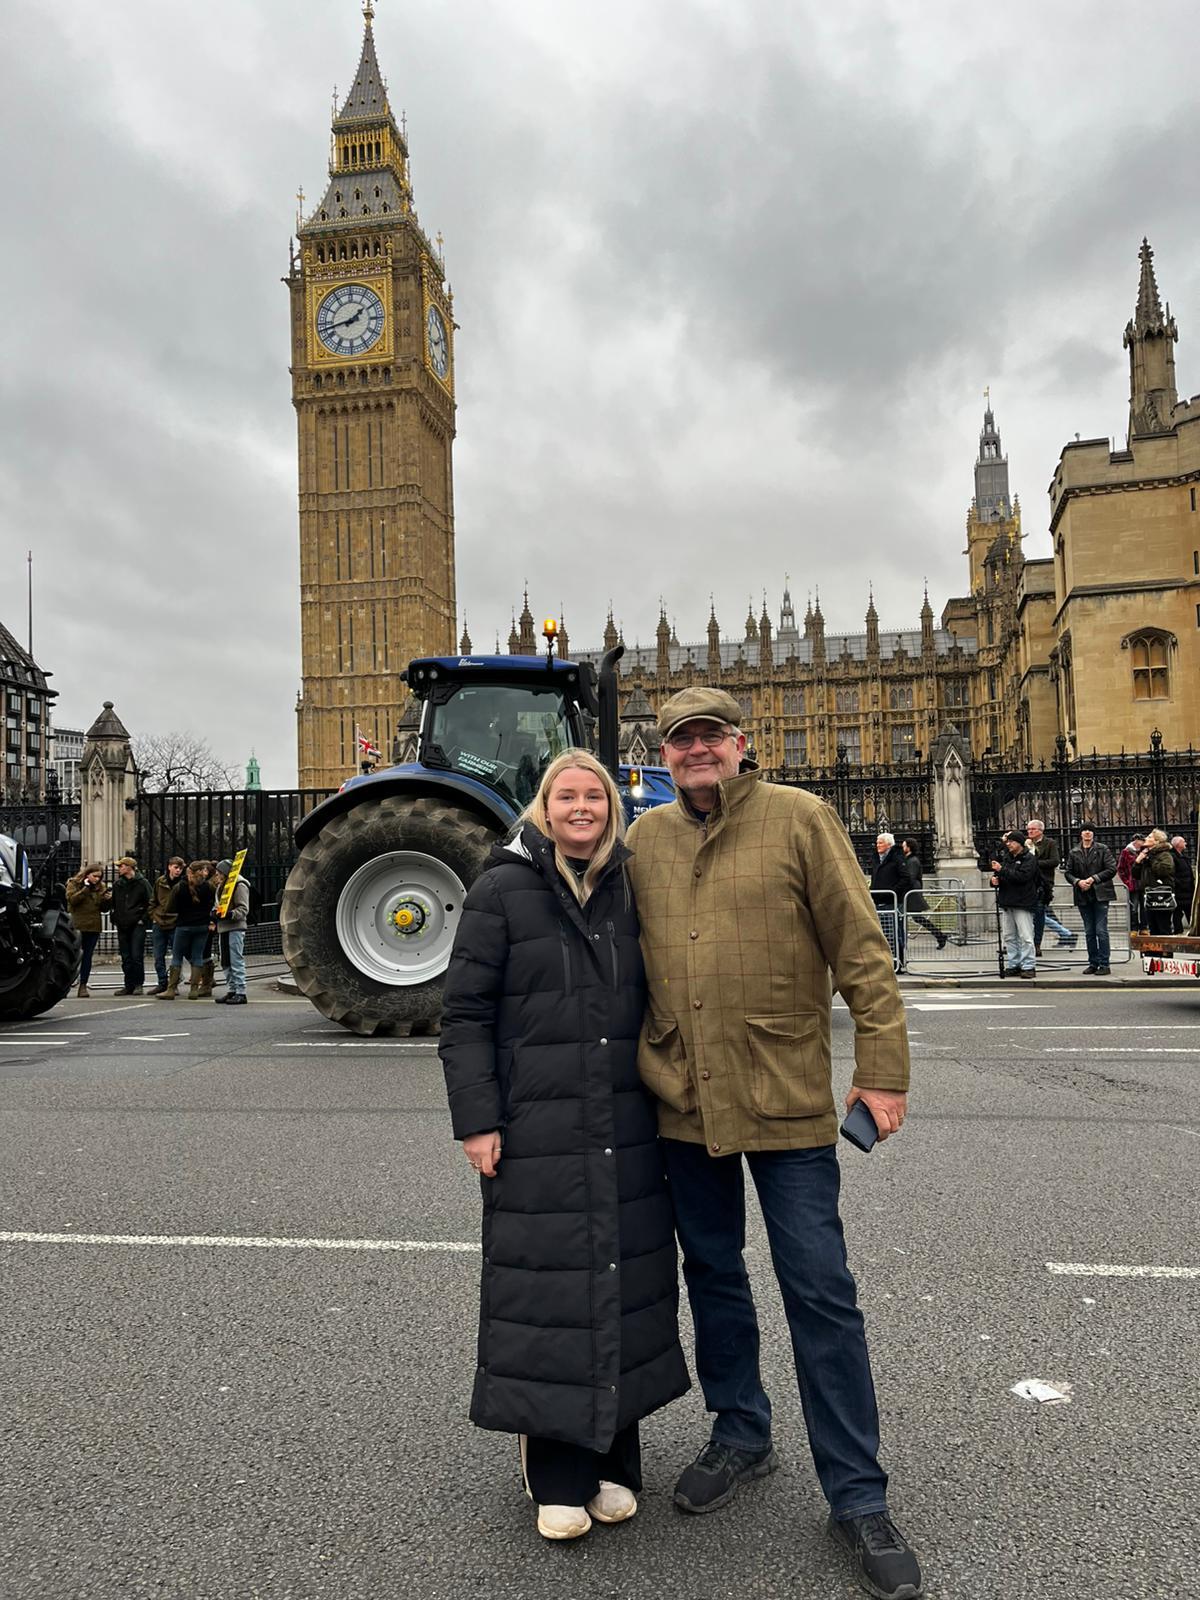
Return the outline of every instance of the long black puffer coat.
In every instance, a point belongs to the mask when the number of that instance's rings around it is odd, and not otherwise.
[[[470,1416],[481,1427],[554,1439],[605,1452],[617,1431],[684,1393],[690,1385],[677,1332],[677,1263],[671,1211],[657,1140],[655,1109],[636,1072],[636,1048],[643,1015],[644,980],[637,921],[620,863],[629,856],[623,845],[583,908],[557,872],[552,843],[528,823],[510,844],[499,847],[467,896],[447,976],[440,1045],[456,1139],[500,1128],[503,1150],[495,1179],[483,1179],[483,1257],[478,1359]]]

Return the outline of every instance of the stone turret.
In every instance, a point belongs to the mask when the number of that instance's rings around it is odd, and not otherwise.
[[[1144,237],[1139,254],[1141,269],[1135,317],[1126,326],[1123,342],[1130,359],[1130,398],[1129,437],[1169,431],[1173,424],[1173,413],[1178,403],[1175,374],[1173,345],[1178,339],[1177,327],[1168,304],[1165,313],[1160,299],[1153,266],[1153,251]]]
[[[879,631],[879,617],[873,601],[873,588],[869,593],[869,603],[866,615],[866,649],[868,658],[878,661],[880,652]]]
[[[715,615],[715,602],[710,596],[710,616],[707,627],[708,650],[707,655],[707,670],[710,681],[715,684],[719,683],[721,672],[720,633],[719,623]]]
[[[656,631],[657,648],[656,669],[661,678],[670,674],[670,652],[671,630],[665,614],[665,610],[660,606],[660,616]]]
[[[771,671],[773,664],[772,637],[772,627],[766,604],[766,597],[764,592],[762,612],[758,623],[759,663],[760,672],[766,674]]]

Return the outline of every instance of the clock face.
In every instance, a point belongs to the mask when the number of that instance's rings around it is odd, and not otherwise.
[[[445,379],[449,366],[449,341],[445,322],[437,306],[430,305],[427,315],[427,340],[430,363],[436,375],[441,379]]]
[[[337,356],[354,356],[366,352],[378,342],[383,332],[385,311],[380,297],[366,285],[351,283],[335,288],[321,300],[316,313],[316,333],[326,349]]]

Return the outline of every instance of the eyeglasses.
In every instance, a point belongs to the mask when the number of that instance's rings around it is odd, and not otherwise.
[[[707,749],[714,749],[727,739],[734,736],[728,731],[714,728],[700,733],[672,733],[664,742],[677,752],[683,753],[691,749],[697,738]]]

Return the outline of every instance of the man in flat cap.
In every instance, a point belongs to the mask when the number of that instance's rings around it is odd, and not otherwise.
[[[742,1483],[775,1470],[770,1406],[759,1371],[759,1329],[743,1258],[745,1227],[744,1164],[756,1185],[793,1342],[800,1391],[815,1468],[830,1508],[829,1533],[850,1552],[860,1583],[885,1600],[907,1600],[922,1593],[919,1562],[887,1514],[887,1477],[878,1460],[879,1423],[863,1323],[847,1261],[839,1212],[838,1119],[831,1087],[831,974],[854,1019],[856,1068],[846,1105],[864,1101],[884,1140],[904,1123],[910,1069],[905,1017],[887,943],[846,830],[830,806],[801,789],[768,783],[744,765],[739,703],[720,689],[692,687],[667,699],[658,718],[663,759],[676,783],[677,801],[638,817],[627,836],[649,985],[648,1007],[639,1047],[639,1072],[655,1097],[696,1335],[696,1367],[714,1423],[710,1440],[677,1482],[674,1501],[684,1511],[703,1514],[729,1503]]]

